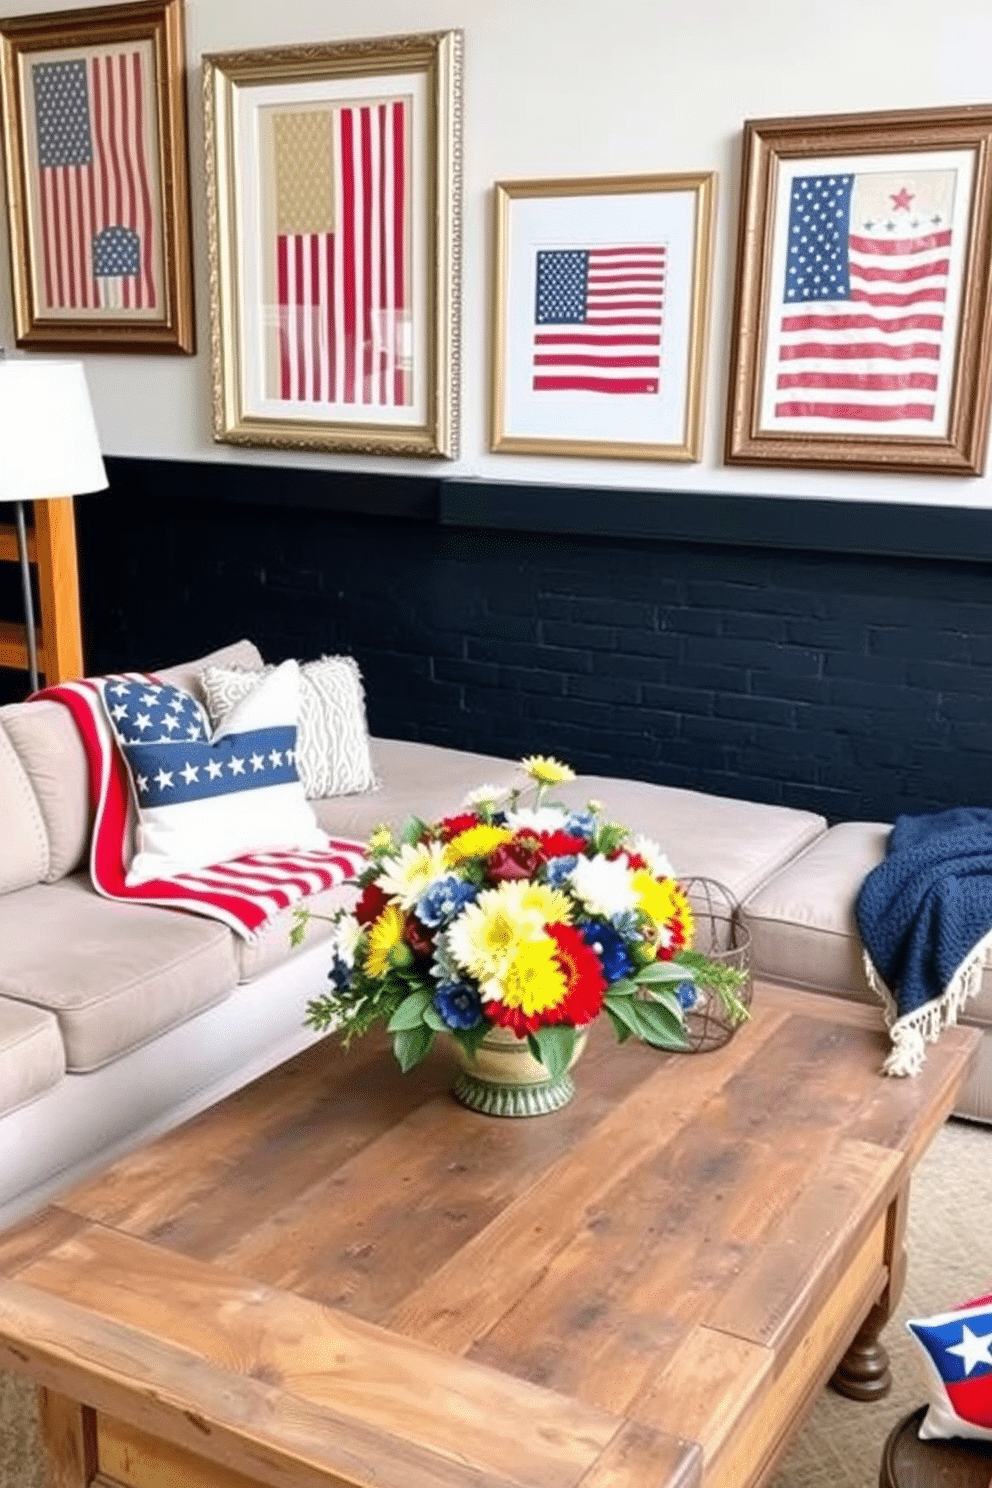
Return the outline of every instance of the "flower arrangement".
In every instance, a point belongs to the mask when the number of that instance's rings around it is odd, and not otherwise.
[[[570,1065],[579,1031],[604,1012],[621,1043],[632,1036],[666,1049],[685,1047],[683,1014],[702,993],[718,995],[736,1019],[747,1013],[733,995],[738,976],[691,949],[694,920],[689,902],[658,844],[603,819],[601,806],[592,800],[580,811],[545,799],[550,788],[575,778],[569,767],[542,755],[522,760],[523,781],[516,787],[484,786],[469,793],[458,813],[431,824],[410,817],[397,836],[383,826],[368,842],[369,866],[358,881],[361,892],[353,911],[336,915],[331,943],[333,990],[308,1004],[306,1023],[319,1030],[336,1029],[347,1042],[379,1022],[387,1024],[399,1064],[406,1072],[426,1055],[437,1033],[451,1035],[471,1056],[494,1026],[512,1031],[555,1078]],[[292,935],[298,941],[312,912],[300,909]]]

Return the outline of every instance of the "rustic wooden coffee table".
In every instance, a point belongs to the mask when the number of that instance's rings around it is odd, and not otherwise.
[[[697,1482],[739,1488],[764,1481],[819,1388],[836,1372],[870,1395],[886,1388],[884,1357],[874,1340],[902,1284],[905,1201],[911,1171],[950,1109],[980,1035],[958,1027],[945,1033],[916,1081],[887,1080],[877,1073],[887,1042],[874,1010],[759,986],[752,1020],[723,1051],[669,1057],[596,1028],[578,1068],[576,1101],[552,1116],[517,1121],[484,1117],[457,1106],[448,1093],[455,1065],[443,1049],[405,1078],[382,1043],[366,1040],[347,1055],[326,1041],[173,1133],[138,1151],[0,1239],[0,1364],[37,1380],[57,1486],[346,1488],[687,1488]]]

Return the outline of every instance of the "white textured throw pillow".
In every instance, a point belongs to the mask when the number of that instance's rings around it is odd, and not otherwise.
[[[328,841],[305,798],[294,762],[299,700],[299,670],[295,661],[288,661],[260,680],[260,685],[230,712],[211,737],[207,717],[197,700],[183,689],[166,684],[124,680],[104,684],[104,704],[130,773],[137,810],[134,857],[124,880],[129,886],[197,870],[253,852],[327,848]]]
[[[354,658],[346,655],[326,656],[300,665],[300,709],[296,763],[307,799],[315,799],[374,790],[379,786],[371,761],[361,672]],[[271,670],[271,666],[259,672],[210,665],[200,673],[209,713],[215,728],[227,717],[231,709],[248,696]]]

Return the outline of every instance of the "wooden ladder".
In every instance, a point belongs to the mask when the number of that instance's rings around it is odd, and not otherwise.
[[[34,501],[34,529],[28,536],[29,559],[37,571],[40,623],[36,631],[39,669],[49,686],[84,674],[79,599],[78,567],[73,498],[69,497]],[[25,624],[0,621],[0,667],[28,671],[28,652]],[[0,561],[19,563],[16,529],[12,524],[0,524]]]

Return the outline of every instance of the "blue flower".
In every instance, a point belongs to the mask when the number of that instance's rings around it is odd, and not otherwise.
[[[608,983],[613,983],[629,975],[634,969],[634,964],[623,941],[610,924],[599,920],[581,922],[577,927],[588,945],[594,950],[599,958]]]
[[[447,1026],[453,1029],[468,1029],[476,1026],[482,1018],[482,1007],[480,995],[477,990],[469,985],[462,983],[443,986],[438,989],[432,999],[434,1007]]]
[[[693,1009],[701,999],[696,986],[691,982],[679,983],[675,989],[675,995],[682,1009],[688,1011]]]
[[[423,924],[430,928],[436,928],[449,922],[462,909],[476,898],[478,890],[474,885],[464,882],[454,875],[447,875],[431,884],[424,892],[416,906],[416,914]]]
[[[351,975],[351,970],[342,959],[336,956],[328,972],[328,978],[338,992],[348,985]]]
[[[617,934],[626,941],[640,941],[644,940],[643,917],[637,910],[628,910],[614,914],[611,918],[610,923]]]
[[[578,860],[576,855],[551,858],[548,862],[545,875],[547,884],[554,888],[560,887],[574,869]]]
[[[571,835],[582,837],[587,840],[591,838],[596,828],[596,816],[590,811],[579,811],[569,814],[565,821],[563,829]]]

